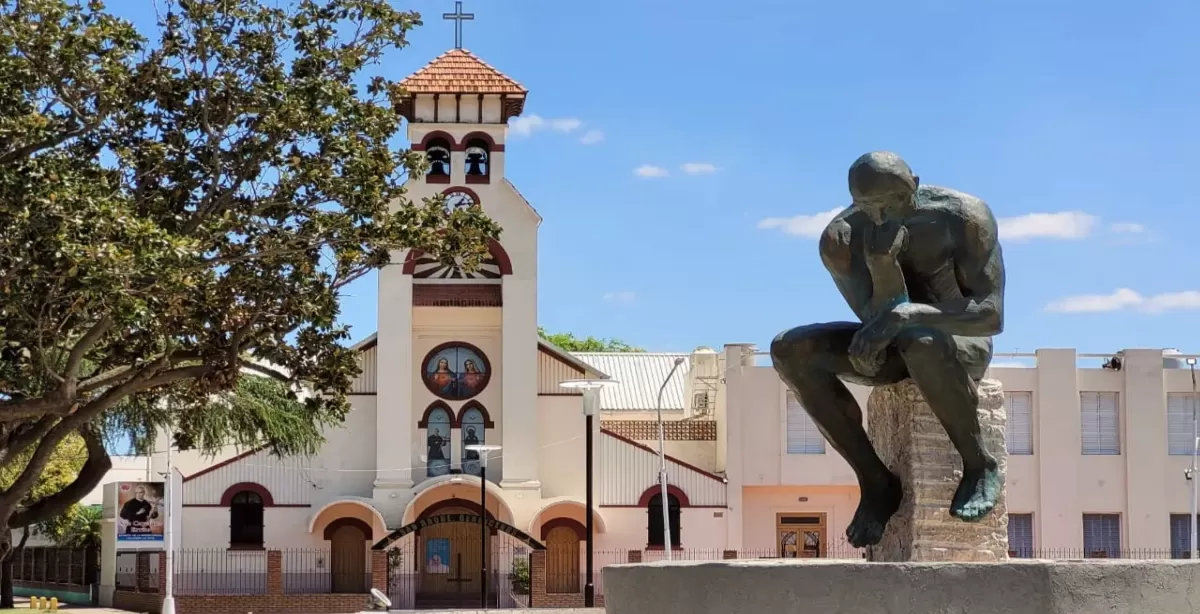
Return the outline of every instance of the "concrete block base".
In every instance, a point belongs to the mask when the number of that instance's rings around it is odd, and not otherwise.
[[[1031,614],[1094,614],[1105,612],[1148,614],[1176,614],[1195,611],[1200,601],[1200,561],[1138,561],[1112,560],[1062,561],[1015,560],[993,563],[879,563],[809,559],[805,561],[786,560],[701,562],[666,562],[609,566],[603,570],[607,614]]]

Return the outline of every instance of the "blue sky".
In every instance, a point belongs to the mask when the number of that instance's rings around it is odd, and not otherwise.
[[[734,4],[709,0],[610,1],[467,0],[464,46],[530,88],[525,119],[507,145],[507,174],[545,219],[540,234],[539,323],[551,330],[616,337],[659,351],[735,342],[767,344],[776,333],[793,325],[852,317],[822,267],[811,235],[834,210],[849,203],[844,179],[848,165],[863,152],[885,148],[902,154],[925,182],[957,188],[988,200],[1001,223],[1008,274],[1007,329],[997,340],[998,352],[1029,352],[1040,347],[1077,347],[1083,352],[1107,352],[1126,347],[1174,347],[1200,353],[1200,294],[1195,225],[1200,199],[1188,181],[1200,179],[1196,145],[1200,140],[1199,4],[1184,1],[967,3],[938,0],[845,3],[772,0]],[[453,25],[439,17],[455,5],[449,0],[397,1],[426,17],[408,47],[372,71],[399,80],[453,45]],[[376,280],[373,275],[350,288],[342,309],[356,340],[376,330]],[[144,24],[148,13],[128,13]]]

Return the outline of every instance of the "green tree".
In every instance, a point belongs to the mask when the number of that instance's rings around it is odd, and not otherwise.
[[[107,12],[99,0],[0,0],[0,174],[0,466],[15,476],[0,492],[0,554],[11,549],[10,527],[25,527],[57,517],[98,484],[111,465],[103,441],[127,436],[144,446],[156,430],[169,426],[188,446],[211,450],[231,440],[265,445],[278,454],[311,452],[319,446],[321,426],[340,421],[349,407],[346,396],[358,370],[345,327],[336,324],[341,290],[403,249],[416,248],[474,267],[500,229],[477,209],[448,211],[439,198],[416,203],[406,198],[403,182],[424,170],[421,155],[394,147],[402,122],[394,109],[404,94],[395,83],[367,72],[405,44],[420,15],[394,9],[390,0],[163,1],[152,41]],[[32,494],[60,444],[77,436],[87,454],[74,480],[52,492]],[[262,383],[243,375],[248,368],[279,382],[274,394],[288,403],[241,401],[230,391]]]
[[[571,333],[548,333],[543,327],[538,327],[539,336],[554,345],[567,351],[580,352],[646,352],[643,348],[632,346],[621,340],[610,338],[599,338],[591,336],[580,338]]]

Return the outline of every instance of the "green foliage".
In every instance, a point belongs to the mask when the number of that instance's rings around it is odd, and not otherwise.
[[[57,546],[67,548],[83,548],[93,546],[99,547],[101,540],[101,533],[102,507],[98,505],[83,505],[75,504],[61,517],[63,521],[50,527],[39,525],[39,531],[54,541]]]
[[[554,345],[567,351],[580,352],[645,352],[645,348],[635,347],[621,340],[609,338],[599,338],[591,336],[584,338],[577,337],[571,333],[548,333],[543,327],[538,327],[539,336]]]
[[[500,229],[477,209],[447,211],[439,198],[414,203],[406,198],[403,182],[424,168],[420,154],[394,148],[402,123],[394,110],[402,94],[396,84],[370,73],[391,51],[403,48],[420,15],[393,8],[390,0],[198,1],[160,2],[158,31],[147,41],[129,24],[108,14],[99,0],[0,0],[0,136],[0,468],[14,467],[23,453],[29,460],[0,494],[0,551],[8,545],[6,522],[19,527],[61,514],[100,480],[109,462],[99,440],[130,437],[144,447],[157,429],[170,426],[182,443],[208,450],[229,441],[269,445],[277,454],[310,451],[319,443],[320,425],[342,420],[357,367],[345,327],[336,324],[342,287],[388,262],[393,252],[413,247],[475,267]],[[85,439],[87,460],[73,485],[35,501],[27,497],[58,444],[73,434]],[[247,368],[269,377],[261,381],[244,375]],[[262,393],[248,398],[233,392],[250,388]]]
[[[531,586],[531,572],[527,556],[517,556],[513,558],[512,569],[510,576],[513,592],[519,595],[525,595],[529,594]]]

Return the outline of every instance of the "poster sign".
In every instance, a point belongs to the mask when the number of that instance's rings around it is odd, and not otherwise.
[[[430,574],[445,574],[449,573],[450,550],[450,540],[443,538],[428,539],[425,543],[426,559],[425,573]]]
[[[118,507],[117,528],[117,543],[142,542],[163,542],[166,511],[163,482],[119,482],[117,486],[117,503]]]

